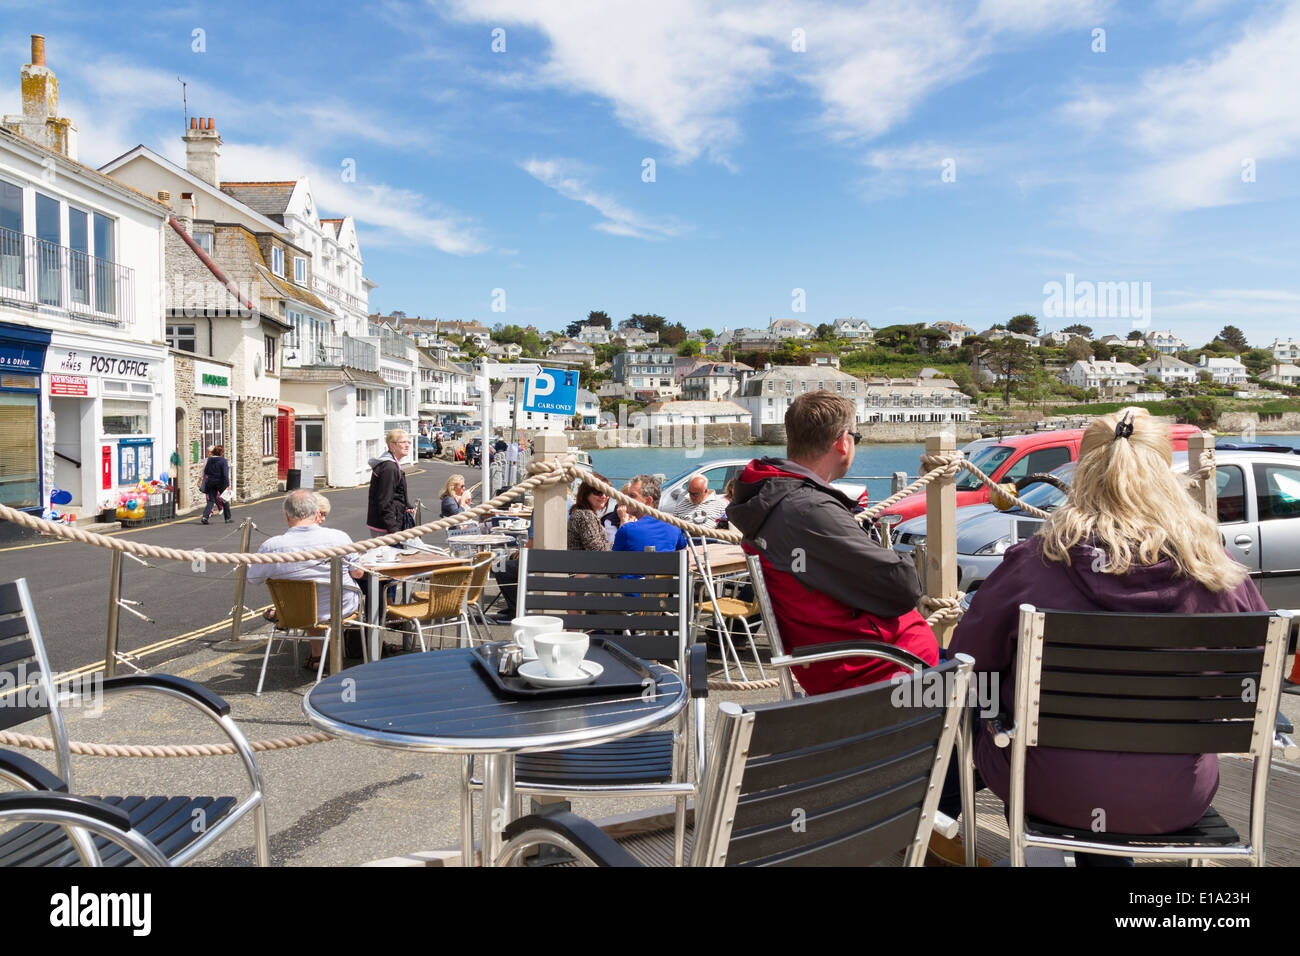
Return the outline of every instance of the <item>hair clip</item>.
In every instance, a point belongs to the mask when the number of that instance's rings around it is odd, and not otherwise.
[[[1129,438],[1133,433],[1134,428],[1133,423],[1133,412],[1129,412],[1119,420],[1115,428],[1115,438]]]

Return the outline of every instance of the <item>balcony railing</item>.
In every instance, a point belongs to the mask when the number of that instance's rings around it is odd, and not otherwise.
[[[301,346],[287,345],[285,351],[285,364],[291,367],[348,367],[377,373],[379,366],[377,349],[371,344],[349,336],[331,337],[309,340]]]
[[[128,328],[134,324],[134,270],[115,262],[8,229],[0,229],[0,297],[46,309],[65,311],[75,320],[118,328]]]

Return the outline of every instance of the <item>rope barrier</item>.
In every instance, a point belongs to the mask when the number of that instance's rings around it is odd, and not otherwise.
[[[188,745],[116,745],[70,741],[69,746],[71,754],[86,756],[153,758],[200,757],[234,755],[238,752],[232,743]],[[264,752],[333,741],[337,738],[321,732],[249,742],[249,747],[255,752]],[[0,731],[0,744],[25,747],[43,751],[54,751],[54,743],[50,738]]]

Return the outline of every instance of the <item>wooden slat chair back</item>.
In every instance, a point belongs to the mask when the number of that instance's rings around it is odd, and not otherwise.
[[[1011,803],[1012,862],[1023,866],[1024,776],[1028,748],[1038,746],[1080,750],[1164,754],[1236,753],[1251,756],[1256,764],[1251,827],[1260,827],[1250,844],[1227,849],[1238,837],[1211,808],[1201,830],[1214,829],[1212,841],[1225,845],[1213,855],[1242,855],[1262,864],[1263,801],[1266,790],[1291,612],[1187,615],[1149,615],[1049,610],[1022,604],[1017,665],[1015,727],[1012,732]],[[1033,831],[1067,838],[1080,832],[1030,819]],[[1193,835],[1187,833],[1183,851],[1167,854],[1153,850],[1149,856],[1194,858]],[[1161,835],[1141,838],[1160,845]],[[1129,847],[1121,855],[1142,855]]]
[[[692,863],[697,866],[869,866],[902,852],[905,865],[923,866],[935,814],[968,691],[974,660],[965,655],[900,680],[808,698],[745,706],[721,703],[707,774],[701,786]],[[547,813],[518,820],[507,828],[500,862],[510,862],[529,846],[551,843],[570,849],[584,861],[612,865],[636,864],[607,834],[570,813]]]
[[[688,620],[685,552],[600,552],[552,551],[521,549],[517,616],[548,615],[562,618],[566,630],[601,632],[639,658],[685,667],[686,633],[682,622]]]

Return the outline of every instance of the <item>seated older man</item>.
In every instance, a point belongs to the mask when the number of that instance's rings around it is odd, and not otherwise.
[[[289,493],[284,502],[284,511],[288,527],[285,533],[268,539],[259,546],[259,553],[292,552],[350,544],[352,540],[344,531],[319,525],[320,503],[318,496],[313,491],[300,490]],[[247,580],[251,585],[273,579],[313,581],[317,583],[317,620],[326,620],[330,614],[330,563],[327,558],[316,561],[249,565]],[[356,611],[360,603],[360,590],[345,583],[342,598],[342,611],[345,618]],[[364,573],[356,563],[356,555],[346,555],[342,561],[351,578],[360,579]],[[323,642],[312,640],[312,658],[306,666],[316,669]]]
[[[637,551],[654,550],[659,552],[680,550],[687,547],[687,540],[682,531],[642,511],[637,520],[620,525],[611,550],[618,551]],[[633,481],[641,486],[640,498],[648,507],[657,507],[661,492],[661,482],[655,475],[643,474],[637,476]]]
[[[724,518],[726,509],[729,503],[727,499],[719,495],[709,488],[707,478],[703,475],[697,475],[687,483],[687,498],[674,509],[674,516],[692,523],[711,528],[716,528],[719,520]]]

